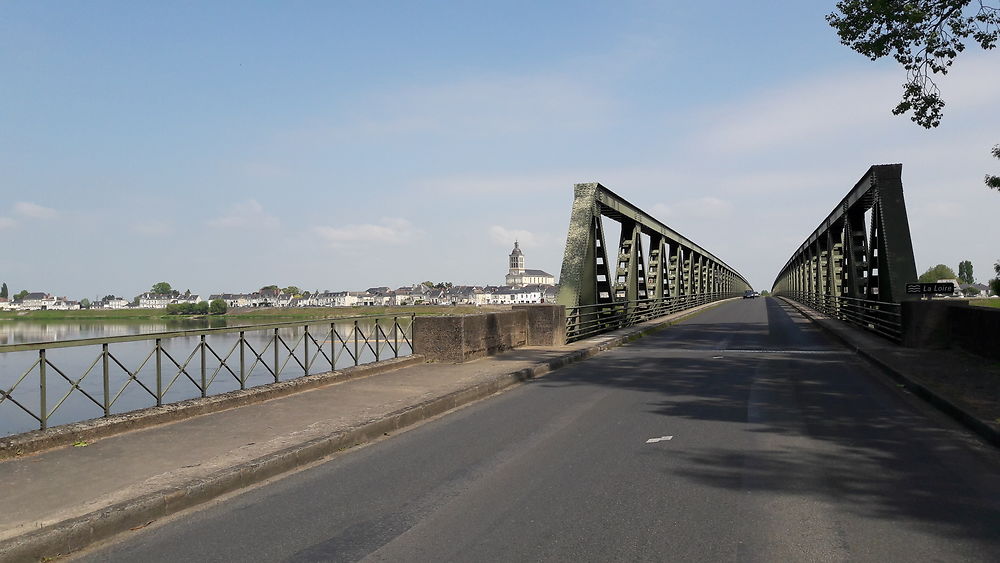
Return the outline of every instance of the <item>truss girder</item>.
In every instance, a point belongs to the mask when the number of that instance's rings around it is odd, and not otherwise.
[[[873,165],[839,204],[795,252],[782,269],[774,282],[773,290],[776,294],[793,292],[809,294],[812,298],[833,297],[846,297],[876,302],[898,303],[905,298],[905,284],[916,279],[916,270],[901,181],[901,164]]]
[[[740,292],[750,288],[744,277],[712,254],[598,183],[575,184],[567,242],[560,277],[559,303],[571,307],[617,302],[692,296],[722,292]],[[608,218],[621,224],[621,233],[614,266],[609,267],[601,218]],[[642,234],[649,239],[648,255],[644,253]]]

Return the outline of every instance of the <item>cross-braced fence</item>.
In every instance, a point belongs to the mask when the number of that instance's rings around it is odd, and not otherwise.
[[[45,429],[53,422],[66,423],[231,391],[411,354],[413,315],[407,317],[327,319],[157,333],[139,335],[0,346],[5,371],[20,364],[19,376],[6,376],[0,371],[0,414],[9,421],[17,413],[34,421],[36,428]],[[0,426],[0,434],[25,430],[23,422]]]

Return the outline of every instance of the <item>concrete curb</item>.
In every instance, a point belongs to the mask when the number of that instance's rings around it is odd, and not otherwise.
[[[806,318],[842,343],[848,348],[878,368],[913,394],[939,410],[964,426],[994,446],[1000,447],[1000,430],[983,421],[946,398],[919,382],[911,378],[901,371],[860,346],[826,324],[836,322],[832,319],[815,318],[813,312],[802,305],[782,297],[781,300],[800,311]]]
[[[0,561],[33,562],[70,553],[129,530],[143,527],[154,521],[288,472],[338,452],[361,444],[490,396],[505,389],[542,376],[554,370],[581,361],[663,329],[724,302],[720,301],[677,313],[677,317],[661,322],[653,321],[594,345],[533,366],[498,376],[491,380],[413,405],[347,430],[305,442],[217,472],[207,477],[195,479],[181,486],[168,488],[125,501],[12,538],[0,545]]]
[[[11,459],[69,445],[81,441],[87,442],[123,433],[261,402],[349,380],[373,375],[425,362],[421,354],[402,357],[292,379],[242,390],[238,390],[202,398],[196,398],[156,407],[150,407],[120,414],[52,427],[46,430],[37,430],[0,438],[0,461]]]

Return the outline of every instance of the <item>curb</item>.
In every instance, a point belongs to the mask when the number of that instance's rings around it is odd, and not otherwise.
[[[993,446],[1000,447],[1000,431],[921,383],[911,378],[888,363],[858,345],[824,323],[823,319],[815,318],[811,315],[812,311],[797,303],[781,296],[782,301],[797,309],[806,318],[883,372],[906,389],[926,402],[976,434]]]
[[[191,481],[181,486],[168,488],[125,501],[24,534],[7,539],[0,547],[0,561],[35,562],[71,553],[131,529],[144,527],[154,521],[288,472],[326,457],[490,396],[508,388],[542,376],[552,371],[584,360],[666,328],[682,320],[724,303],[724,300],[681,312],[674,318],[647,326],[639,325],[636,329],[588,347],[533,366],[498,376],[491,380],[404,408],[356,427],[324,437],[313,439]]]
[[[36,430],[0,438],[0,462],[69,445],[79,441],[91,441],[128,432],[258,403],[341,382],[382,373],[416,364],[425,362],[423,355],[412,355],[290,379],[284,381],[198,398],[116,414],[105,418],[98,418],[56,426],[46,430]]]

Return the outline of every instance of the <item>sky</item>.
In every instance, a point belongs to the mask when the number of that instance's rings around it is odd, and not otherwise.
[[[988,151],[1000,141],[1000,54],[970,47],[939,82],[946,105],[942,126],[928,131],[891,112],[900,95],[905,72],[891,60],[874,62],[842,45],[824,19],[834,1],[767,2],[626,1],[602,2],[390,2],[64,2],[0,0],[0,279],[15,293],[24,289],[80,299],[114,294],[130,298],[160,281],[197,293],[242,292],[273,284],[309,289],[352,290],[436,281],[475,285],[502,284],[515,238],[525,253],[526,267],[559,275],[575,183],[598,181],[739,270],[758,289],[768,289],[786,260],[873,164],[900,163],[918,274],[935,264],[972,260],[977,280],[987,280],[1000,253],[1000,194],[983,186],[984,174],[1000,174],[1000,163]]]

